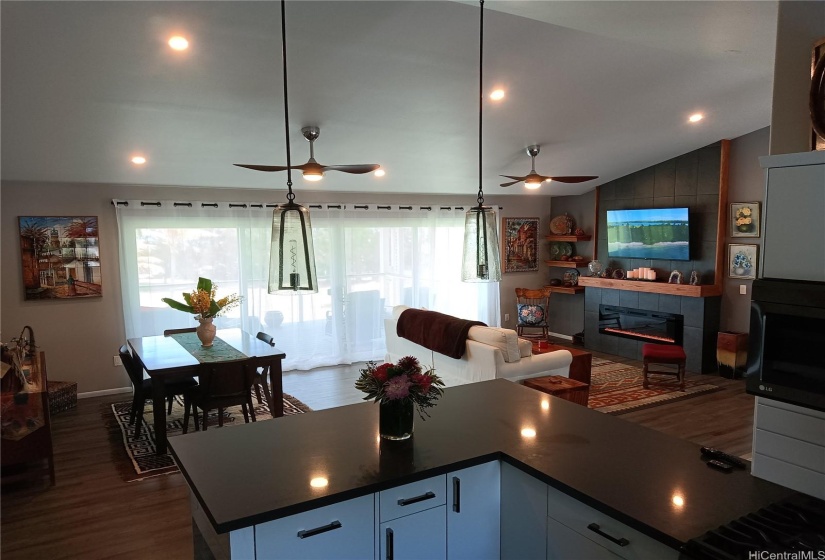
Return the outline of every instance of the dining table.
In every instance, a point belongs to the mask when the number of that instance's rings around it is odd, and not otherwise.
[[[161,455],[167,452],[166,392],[165,387],[167,381],[198,375],[201,361],[173,336],[156,335],[128,339],[128,344],[135,359],[153,380],[153,419],[155,436],[156,454]],[[269,403],[271,414],[274,418],[283,416],[282,359],[286,357],[284,352],[239,328],[217,330],[216,339],[224,342],[237,352],[232,352],[233,356],[224,359],[237,359],[238,352],[247,358],[253,367],[268,367],[271,399]],[[224,361],[220,355],[208,361]]]

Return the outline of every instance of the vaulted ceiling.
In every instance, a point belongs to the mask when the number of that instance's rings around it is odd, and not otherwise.
[[[285,164],[279,2],[2,2],[2,180],[285,189],[285,174],[261,173],[235,167],[233,163]],[[490,194],[573,194],[723,138],[732,138],[769,125],[776,24],[776,2],[604,1],[486,1],[484,92],[501,86],[507,93],[503,102],[484,101],[484,189]],[[380,163],[388,174],[382,178],[329,173],[321,183],[307,183],[296,177],[296,188],[350,192],[471,193],[477,189],[478,7],[477,3],[424,1],[291,1],[287,3],[290,120],[293,163],[304,163],[310,154],[299,128],[310,124],[322,127],[315,157],[324,164]],[[601,179],[578,185],[545,184],[540,191],[527,191],[520,185],[502,190],[500,174],[523,175],[531,169],[525,146],[542,144],[536,170],[545,175],[598,175]],[[173,33],[189,37],[190,49],[172,52],[165,42]],[[143,167],[130,164],[130,156],[140,153],[149,160]],[[696,125],[686,122],[694,111],[707,117]]]

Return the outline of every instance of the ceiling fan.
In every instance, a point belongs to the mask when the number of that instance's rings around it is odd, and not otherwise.
[[[531,156],[532,160],[530,175],[524,176],[512,176],[500,175],[513,180],[512,182],[504,183],[499,186],[503,187],[507,187],[523,181],[527,189],[538,189],[544,181],[555,181],[565,183],[578,183],[587,181],[598,178],[597,176],[562,176],[552,177],[540,175],[535,171],[535,158],[540,152],[540,145],[531,145],[526,150],[527,154]]]
[[[301,129],[302,134],[310,142],[310,157],[307,163],[291,167],[291,169],[296,169],[301,170],[304,179],[311,181],[320,181],[323,177],[325,171],[339,171],[354,174],[362,174],[371,172],[379,168],[379,164],[328,165],[322,165],[317,162],[314,157],[314,141],[320,136],[320,128],[315,126],[308,126]],[[288,166],[277,166],[246,164],[233,164],[237,166],[260,171],[272,172],[288,170]]]

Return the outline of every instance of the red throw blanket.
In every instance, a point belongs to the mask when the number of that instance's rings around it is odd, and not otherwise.
[[[466,348],[466,341],[469,330],[472,326],[486,326],[484,322],[466,320],[433,311],[414,309],[407,309],[400,314],[397,324],[397,335],[432,350],[456,359],[461,358]]]

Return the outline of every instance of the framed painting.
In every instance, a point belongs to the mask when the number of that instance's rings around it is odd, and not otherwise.
[[[755,279],[758,263],[757,259],[758,255],[758,245],[752,244],[728,244],[728,257],[729,277],[739,279]]]
[[[732,203],[730,213],[731,237],[760,237],[760,223],[761,215],[759,202],[749,202],[747,203]]]
[[[538,240],[539,218],[503,218],[502,254],[503,264],[503,272],[522,272],[538,270]]]
[[[98,297],[102,295],[98,220],[97,216],[62,217],[20,216],[19,221],[19,231],[25,299],[30,300]]]

